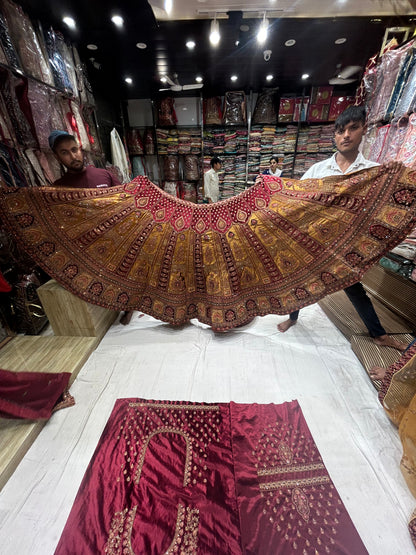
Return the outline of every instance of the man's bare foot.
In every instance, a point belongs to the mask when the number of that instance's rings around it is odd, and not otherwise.
[[[369,374],[371,379],[374,380],[383,380],[387,370],[385,367],[375,366],[370,369]]]
[[[407,347],[408,345],[405,343],[400,342],[392,337],[386,334],[378,337],[374,337],[374,341],[377,345],[390,347],[396,349],[400,351],[404,351]]]
[[[130,322],[132,318],[134,311],[125,311],[121,317],[120,320],[120,324],[124,325],[128,325]]]
[[[297,323],[297,320],[291,320],[290,318],[282,322],[277,325],[278,330],[283,333],[285,332],[291,327]]]

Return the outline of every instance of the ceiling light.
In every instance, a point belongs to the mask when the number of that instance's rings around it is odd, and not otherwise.
[[[173,0],[165,0],[164,5],[164,9],[169,16],[172,10],[173,4]]]
[[[305,73],[306,74],[302,74],[301,78],[304,80],[308,79],[310,76],[309,74]]]
[[[290,47],[295,45],[296,44],[296,40],[292,39],[290,39],[285,42],[285,46]]]
[[[269,81],[273,80],[274,76],[270,74],[266,76],[266,80]]]
[[[200,76],[198,76],[195,78],[196,82],[201,83],[203,80],[204,79]]]
[[[233,75],[230,77],[231,81],[235,82],[238,78],[238,77],[237,75]]]
[[[162,83],[166,83],[167,82],[167,78],[164,76],[163,75],[160,79],[160,80]]]
[[[219,41],[220,41],[219,24],[217,20],[216,21],[216,17],[211,23],[209,41],[210,39],[210,43],[214,46],[218,45]]]
[[[195,47],[196,44],[195,43],[193,40],[188,40],[186,43],[187,48],[191,50]]]
[[[92,50],[93,50],[93,51],[98,49],[98,46],[94,44],[88,44],[87,47],[87,49]]]
[[[238,46],[240,41],[238,40],[236,40],[235,43],[236,46]]]
[[[250,29],[249,25],[245,24],[244,24],[240,26],[240,30],[243,32],[245,32],[249,31],[249,27]]]
[[[113,17],[112,15],[111,21],[118,27],[122,27],[124,23],[124,21],[122,17],[118,15],[114,15]]]
[[[130,85],[131,83],[132,85],[133,81],[131,77],[126,77],[125,80],[126,83]]]
[[[258,32],[257,35],[257,40],[259,44],[264,44],[267,38],[268,32],[268,26],[269,22],[266,18],[264,12],[264,16]]]
[[[145,49],[147,48],[147,44],[143,42],[139,42],[135,44],[138,49]]]
[[[76,27],[76,23],[74,19],[71,17],[67,16],[63,18],[63,22],[71,29],[74,30]]]
[[[342,44],[346,42],[348,40],[344,37],[340,38],[339,38],[334,41],[336,45],[337,44]]]

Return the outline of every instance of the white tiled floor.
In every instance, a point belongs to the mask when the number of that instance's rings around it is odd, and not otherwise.
[[[376,392],[346,340],[326,317],[318,306],[314,305],[303,310],[298,324],[285,334],[279,333],[275,325],[285,317],[270,316],[258,318],[246,327],[224,334],[217,334],[197,321],[178,330],[137,312],[128,328],[115,323],[81,371],[71,390],[76,399],[75,407],[56,413],[47,424],[0,495],[0,554],[5,555],[48,555],[54,552],[82,478],[116,399],[123,397],[213,402],[276,403],[297,399],[329,472],[370,555],[403,555],[414,552],[406,524],[416,502],[408,490],[399,470],[401,447],[397,432],[385,415],[377,399]]]

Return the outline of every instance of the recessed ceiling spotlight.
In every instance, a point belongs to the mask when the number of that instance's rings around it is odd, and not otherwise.
[[[301,78],[304,80],[308,79],[310,76],[309,74],[305,73],[306,74],[302,74]]]
[[[382,19],[378,18],[374,18],[370,20],[371,22],[376,23],[381,23],[382,21]]]
[[[126,83],[130,85],[134,82],[133,81],[131,77],[126,77],[125,80]]]
[[[139,42],[135,44],[138,49],[145,49],[147,48],[147,44],[143,42]]]
[[[196,76],[195,80],[197,81],[195,82],[201,83],[203,80],[204,79],[200,76]]]
[[[71,29],[74,30],[76,27],[76,23],[74,19],[71,17],[67,16],[65,17],[64,17],[62,21]]]
[[[245,24],[243,24],[240,26],[240,30],[243,32],[245,32],[249,31],[250,28],[249,25]]]
[[[336,45],[337,44],[343,44],[348,40],[344,37],[340,37],[342,38],[339,38],[334,41]]]
[[[91,50],[95,51],[93,50],[98,50],[98,46],[94,44],[88,44],[87,47],[87,49]]]
[[[167,82],[167,78],[164,76],[163,75],[160,79],[160,80],[162,83],[166,83]]]
[[[290,39],[288,40],[284,43],[286,47],[290,47],[295,45],[296,44],[296,40],[294,39]]]
[[[124,23],[124,22],[123,18],[119,15],[114,15],[113,17],[112,15],[111,21],[118,27],[122,27]]]
[[[188,40],[186,43],[187,48],[191,50],[194,49],[194,48],[196,44],[193,40]]]
[[[230,77],[231,81],[235,82],[238,78],[238,77],[237,75],[233,75]]]
[[[235,46],[238,46],[240,41],[238,40],[235,41]]]
[[[266,80],[269,81],[273,80],[274,76],[270,74],[266,76]]]

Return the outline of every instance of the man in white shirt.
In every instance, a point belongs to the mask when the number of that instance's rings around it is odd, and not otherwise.
[[[211,169],[205,173],[204,178],[204,200],[209,203],[213,203],[219,201],[219,179],[218,172],[220,171],[222,163],[218,157],[213,157],[211,160]]]
[[[301,179],[320,178],[338,175],[343,175],[380,165],[365,159],[359,149],[362,138],[366,131],[364,107],[353,106],[346,109],[337,119],[335,123],[335,134],[334,138],[337,149],[336,153],[330,158],[315,164],[303,175]],[[377,345],[392,347],[402,351],[406,349],[407,345],[399,342],[388,335],[381,324],[370,299],[361,283],[357,282],[344,290]],[[290,314],[288,319],[277,325],[279,331],[284,332],[297,323],[299,311],[295,311]]]

